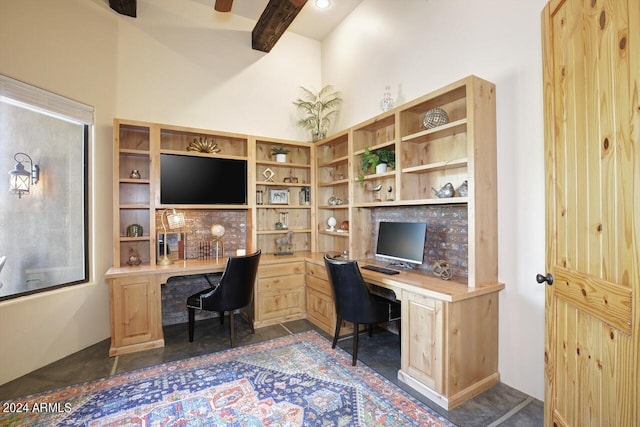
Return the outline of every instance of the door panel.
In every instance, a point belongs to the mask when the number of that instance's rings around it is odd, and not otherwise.
[[[547,222],[546,267],[555,280],[546,293],[545,356],[545,424],[577,426],[618,426],[637,425],[640,414],[638,406],[640,375],[639,339],[640,239],[640,2],[633,0],[553,0],[542,12],[544,101],[545,113],[545,168],[547,197],[546,218]]]

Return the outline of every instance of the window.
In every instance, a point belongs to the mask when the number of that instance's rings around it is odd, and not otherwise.
[[[4,259],[4,265],[0,269],[0,301],[51,289],[85,282],[89,279],[88,250],[88,157],[89,138],[93,121],[93,108],[7,77],[0,75],[0,224],[0,259]],[[38,165],[38,181],[33,180],[28,194],[10,193],[9,171],[14,170],[19,160],[26,171],[32,171],[32,165]],[[32,164],[27,161],[25,155],[31,158]]]

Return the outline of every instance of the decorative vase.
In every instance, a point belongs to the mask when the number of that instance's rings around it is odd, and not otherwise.
[[[126,236],[129,237],[141,237],[143,234],[143,228],[141,225],[137,224],[132,224],[127,227],[126,232]]]
[[[376,166],[375,170],[376,174],[383,173],[387,171],[387,164],[385,163],[381,163],[377,165]]]
[[[287,159],[287,155],[286,154],[282,154],[278,153],[280,154],[276,154],[276,162],[285,163],[286,163]]]
[[[326,137],[326,133],[324,132],[312,132],[312,141],[315,142],[319,141],[325,138]]]
[[[385,89],[384,95],[380,102],[380,107],[383,112],[385,112],[391,110],[394,106],[394,101],[392,97],[391,98],[390,86],[386,86]]]

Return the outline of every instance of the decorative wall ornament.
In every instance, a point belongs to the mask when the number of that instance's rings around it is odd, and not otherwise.
[[[193,142],[187,147],[187,151],[192,151],[206,153],[219,153],[221,150],[213,140],[210,140],[204,137],[200,137],[198,138],[194,138]]]

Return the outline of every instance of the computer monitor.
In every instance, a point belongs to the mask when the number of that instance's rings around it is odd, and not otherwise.
[[[423,264],[424,247],[426,236],[427,224],[419,222],[380,222],[379,227],[375,255],[381,257],[394,261],[406,262],[413,264]]]

